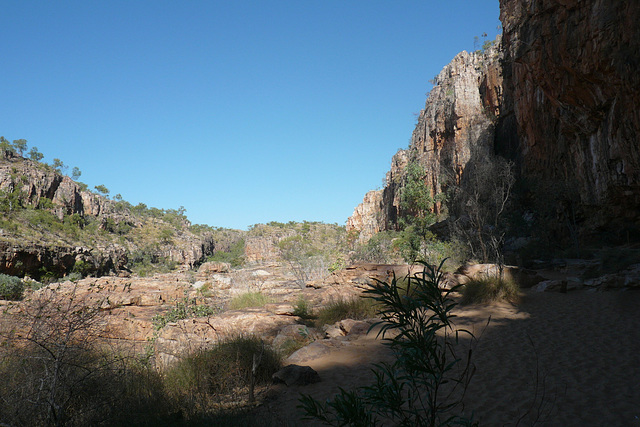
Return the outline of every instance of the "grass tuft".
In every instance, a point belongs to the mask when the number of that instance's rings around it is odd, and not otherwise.
[[[199,351],[181,360],[167,371],[165,375],[165,387],[170,396],[178,400],[182,409],[188,414],[195,414],[210,406],[212,402],[228,399],[234,400],[246,398],[254,359],[260,357],[260,362],[256,371],[256,384],[265,384],[271,382],[271,376],[281,368],[281,362],[280,355],[276,351],[265,345],[259,337],[248,335],[238,335],[218,343],[210,349]]]
[[[235,297],[231,300],[229,304],[229,308],[233,310],[238,310],[246,308],[261,307],[269,303],[273,303],[273,299],[268,296],[263,294],[260,292],[246,292],[248,293],[241,294]]]
[[[500,301],[517,302],[519,295],[519,287],[514,281],[510,280],[502,279],[498,277],[482,277],[484,278],[473,279],[465,284],[462,290],[463,297],[461,302],[462,304],[485,303],[496,301]]]
[[[331,302],[327,305],[317,311],[315,323],[319,327],[327,324],[331,325],[341,320],[348,319],[361,320],[376,317],[378,313],[377,304],[372,298],[357,297],[351,300],[339,299]]]

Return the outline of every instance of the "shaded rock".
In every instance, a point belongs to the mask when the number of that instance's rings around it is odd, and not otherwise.
[[[507,146],[520,164],[521,172],[528,182],[549,183],[549,188],[566,192],[563,196],[544,200],[556,219],[545,224],[556,240],[569,237],[566,223],[582,215],[585,220],[576,224],[579,228],[605,230],[624,235],[625,224],[638,224],[640,217],[640,148],[637,137],[640,132],[640,116],[636,113],[640,99],[640,75],[637,71],[640,58],[640,1],[617,1],[543,0],[532,2],[516,0],[500,0],[500,15],[503,27],[504,63],[504,95],[510,105],[503,114],[509,117],[517,133]]]
[[[339,322],[341,331],[342,330],[345,335],[366,335],[371,325],[367,322],[358,320],[349,319],[345,319]]]
[[[294,385],[301,386],[319,382],[321,380],[317,372],[308,366],[302,366],[291,364],[274,373],[272,377],[274,381],[284,383],[288,386],[292,386]]]
[[[473,279],[480,279],[486,277],[498,277],[500,273],[499,265],[495,264],[471,264],[460,267],[454,274],[455,277],[459,284],[464,284]],[[514,266],[503,266],[503,277],[507,280],[512,280],[523,288],[528,288],[534,286],[545,279],[540,274],[533,270],[525,269]]]
[[[576,278],[569,278],[562,280],[550,280],[542,281],[532,287],[533,290],[539,292],[562,292],[564,293],[582,288],[583,286],[582,282]]]
[[[335,324],[337,325],[325,325],[324,329],[325,337],[329,339],[333,338],[337,338],[345,336],[347,334],[340,328],[339,324]]]
[[[297,363],[305,361],[314,359],[329,353],[331,351],[331,347],[325,342],[320,341],[316,341],[304,347],[291,354],[286,360],[290,363]]]
[[[274,347],[278,348],[288,341],[297,341],[301,340],[306,339],[310,336],[311,332],[306,325],[292,324],[294,325],[288,325],[280,329],[273,341],[272,344]]]

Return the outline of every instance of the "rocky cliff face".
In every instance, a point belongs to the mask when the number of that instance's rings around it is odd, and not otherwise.
[[[115,202],[91,192],[84,190],[68,176],[64,176],[48,165],[37,162],[16,155],[6,151],[0,164],[0,189],[6,193],[17,192],[23,204],[38,207],[46,199],[54,204],[52,208],[60,219],[65,215],[77,214],[98,217],[111,217],[118,221],[126,221],[133,225],[140,225],[139,219],[129,213],[117,209]]]
[[[189,225],[184,219],[180,224],[169,224],[158,218],[134,214],[129,204],[111,200],[86,190],[67,176],[62,175],[48,165],[23,158],[6,151],[0,158],[0,272],[13,275],[28,275],[39,278],[44,274],[52,274],[59,277],[69,273],[78,261],[88,263],[91,274],[100,275],[117,272],[125,269],[128,261],[128,254],[142,250],[154,252],[148,256],[168,259],[180,264],[193,265],[214,251],[214,242],[210,235],[197,236],[187,230]],[[51,216],[42,215],[38,212],[53,213],[60,222],[51,222]],[[96,226],[89,231],[87,224],[89,217]]]
[[[417,160],[428,170],[426,180],[434,194],[462,184],[465,168],[497,153],[515,162],[517,177],[530,205],[525,208],[537,211],[538,225],[558,239],[570,235],[610,232],[621,235],[640,228],[640,120],[637,106],[640,102],[640,3],[616,0],[500,0],[504,33],[497,46],[482,54],[461,53],[440,73],[421,113],[408,149],[394,156],[379,208],[365,199],[347,223],[350,229],[362,230],[361,237],[368,238],[372,232],[397,228],[399,194],[407,162]]]
[[[535,0],[501,0],[501,19],[504,29],[505,78],[504,91],[508,94],[517,129],[517,146],[507,147],[513,143],[498,142],[518,157],[523,175],[533,181],[551,181],[556,189],[564,188],[573,193],[585,210],[585,227],[594,228],[608,224],[638,223],[640,216],[640,115],[638,111],[640,100],[640,3],[636,1],[608,0]]]
[[[397,229],[400,200],[400,192],[408,163],[414,160],[423,166],[427,173],[426,180],[433,195],[447,192],[451,186],[460,185],[465,168],[469,162],[478,161],[493,152],[493,146],[496,118],[500,115],[502,98],[502,79],[500,66],[501,56],[499,39],[496,44],[483,52],[470,53],[464,52],[457,55],[435,78],[435,86],[429,94],[425,107],[421,112],[408,149],[399,151],[392,159],[391,169],[386,178],[386,184],[382,192],[371,192],[366,195],[363,203],[356,208],[353,216],[347,222],[347,230],[360,230],[360,241],[366,240],[373,234],[381,230]],[[439,202],[435,208],[438,213],[441,208]]]

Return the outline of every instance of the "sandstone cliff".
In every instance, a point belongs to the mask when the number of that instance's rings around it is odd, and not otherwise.
[[[640,116],[637,109],[640,104],[640,2],[616,0],[539,0],[535,1],[501,0],[501,19],[504,29],[504,88],[517,130],[517,137],[510,141],[498,140],[499,148],[513,156],[520,162],[522,175],[532,182],[552,182],[553,191],[564,190],[566,194],[556,207],[560,215],[570,216],[569,208],[578,212],[577,225],[588,230],[609,225],[609,230],[639,223],[640,217]],[[578,206],[567,206],[571,201]]]
[[[359,230],[362,242],[378,231],[398,229],[399,199],[407,164],[411,161],[418,161],[426,170],[426,180],[433,195],[445,193],[453,186],[460,185],[467,163],[482,159],[493,152],[493,145],[496,119],[499,115],[502,98],[502,80],[500,68],[501,54],[499,41],[485,51],[472,53],[464,52],[457,55],[435,78],[435,85],[428,97],[425,108],[421,111],[408,149],[399,151],[392,159],[391,169],[386,178],[386,184],[382,192],[371,192],[366,195],[363,203],[356,208],[353,216],[347,222],[347,230]],[[438,202],[435,208],[437,214],[443,208]]]
[[[640,62],[640,3],[617,0],[500,0],[504,34],[495,46],[483,53],[460,53],[439,74],[414,131],[409,148],[395,154],[382,196],[369,194],[347,222],[348,229],[360,231],[362,241],[378,231],[397,229],[400,191],[407,163],[416,159],[427,171],[426,181],[434,194],[448,192],[452,187],[464,185],[464,170],[497,154],[515,162],[522,209],[534,214],[536,230],[559,242],[591,236],[600,239],[604,233],[617,242],[640,236],[640,120],[640,76],[637,72]]]

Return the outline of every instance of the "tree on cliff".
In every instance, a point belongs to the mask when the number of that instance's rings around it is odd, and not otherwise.
[[[80,169],[77,166],[72,169],[72,176],[71,176],[73,180],[77,180],[80,178],[81,174],[81,173]]]
[[[38,148],[34,146],[31,149],[28,153],[29,158],[34,161],[38,162],[42,160],[44,157],[44,155],[38,151]]]
[[[26,149],[27,145],[27,141],[24,139],[13,140],[13,142],[9,142],[4,136],[0,136],[0,151],[5,152],[10,152],[21,156]]]
[[[407,164],[404,183],[400,195],[400,208],[398,224],[401,231],[401,236],[398,242],[399,247],[405,259],[412,262],[418,259],[427,260],[428,256],[428,244],[434,237],[429,228],[436,221],[436,216],[433,210],[435,201],[430,188],[425,181],[427,171],[416,161],[412,161]]]
[[[94,187],[98,192],[105,196],[106,196],[109,194],[110,190],[105,186],[101,184]]]
[[[63,163],[63,161],[58,158],[54,158],[51,166],[59,173],[61,174],[69,167]]]

